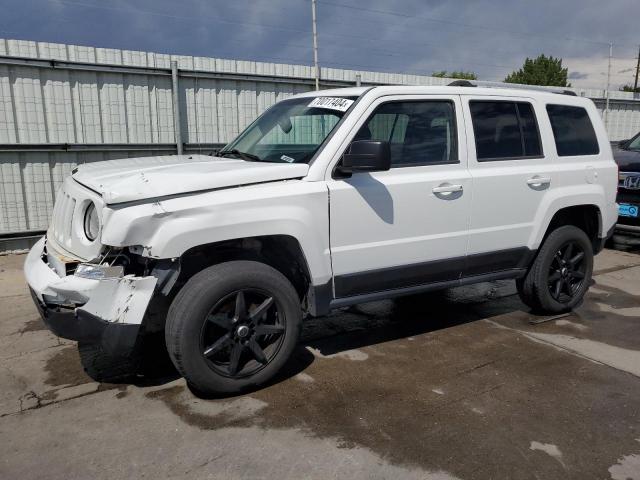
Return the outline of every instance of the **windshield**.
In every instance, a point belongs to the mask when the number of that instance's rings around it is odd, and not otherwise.
[[[632,150],[640,150],[640,135],[638,135],[628,144],[627,149]]]
[[[219,152],[217,156],[226,156],[244,159],[250,161],[258,161],[288,163],[308,163],[317,150],[349,108],[355,102],[355,97],[307,97],[282,101],[276,104],[264,113],[232,142]]]

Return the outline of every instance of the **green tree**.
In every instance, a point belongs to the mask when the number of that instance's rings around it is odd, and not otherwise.
[[[449,78],[469,80],[477,80],[477,75],[473,72],[456,71],[448,72],[445,70],[441,71],[433,72],[432,75],[434,77],[445,78]]]
[[[568,69],[562,67],[562,59],[541,54],[541,55],[534,59],[527,58],[524,63],[523,67],[519,70],[513,72],[505,78],[504,82],[533,85],[569,87],[572,86],[567,83]]]
[[[629,85],[625,85],[621,87],[620,86],[620,91],[640,93],[640,87],[639,87],[634,90],[633,86]]]

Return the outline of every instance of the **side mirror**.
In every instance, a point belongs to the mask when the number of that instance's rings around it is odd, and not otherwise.
[[[369,172],[378,171],[385,171],[390,169],[391,164],[390,143],[385,141],[360,140],[352,142],[347,153],[343,155],[342,161],[339,167],[339,171],[344,174],[350,174],[354,172],[363,171]]]

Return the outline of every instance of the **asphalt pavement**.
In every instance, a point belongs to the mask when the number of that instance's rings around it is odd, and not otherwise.
[[[133,384],[98,384],[83,373],[75,343],[57,339],[44,328],[31,301],[21,271],[24,255],[0,256],[0,479],[121,479],[143,478],[232,479],[375,478],[443,479],[640,479],[640,254],[607,250],[596,258],[595,282],[582,305],[572,314],[553,318],[532,316],[516,296],[513,282],[502,281],[343,309],[305,324],[302,343],[285,371],[267,388],[242,396],[212,400],[196,398],[158,354],[156,373]]]

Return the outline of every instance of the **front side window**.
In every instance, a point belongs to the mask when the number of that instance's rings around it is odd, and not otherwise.
[[[547,109],[555,140],[558,156],[595,155],[599,153],[599,145],[591,122],[587,112],[584,108],[580,107],[561,105],[553,105],[549,104]]]
[[[496,101],[471,101],[469,105],[471,113],[476,146],[477,160],[482,161],[527,158],[536,158],[542,156],[542,151],[539,132],[535,115],[531,104],[526,102]]]
[[[391,155],[391,166],[396,167],[451,163],[458,163],[458,157],[455,108],[453,102],[446,100],[430,100],[428,101],[396,101],[383,104],[378,107],[367,121],[360,129],[353,140],[367,140],[386,141],[390,143]]]
[[[219,155],[242,158],[247,160],[286,163],[308,163],[321,145],[354,102],[356,97],[306,97],[279,102],[263,114],[233,141],[217,154]]]

